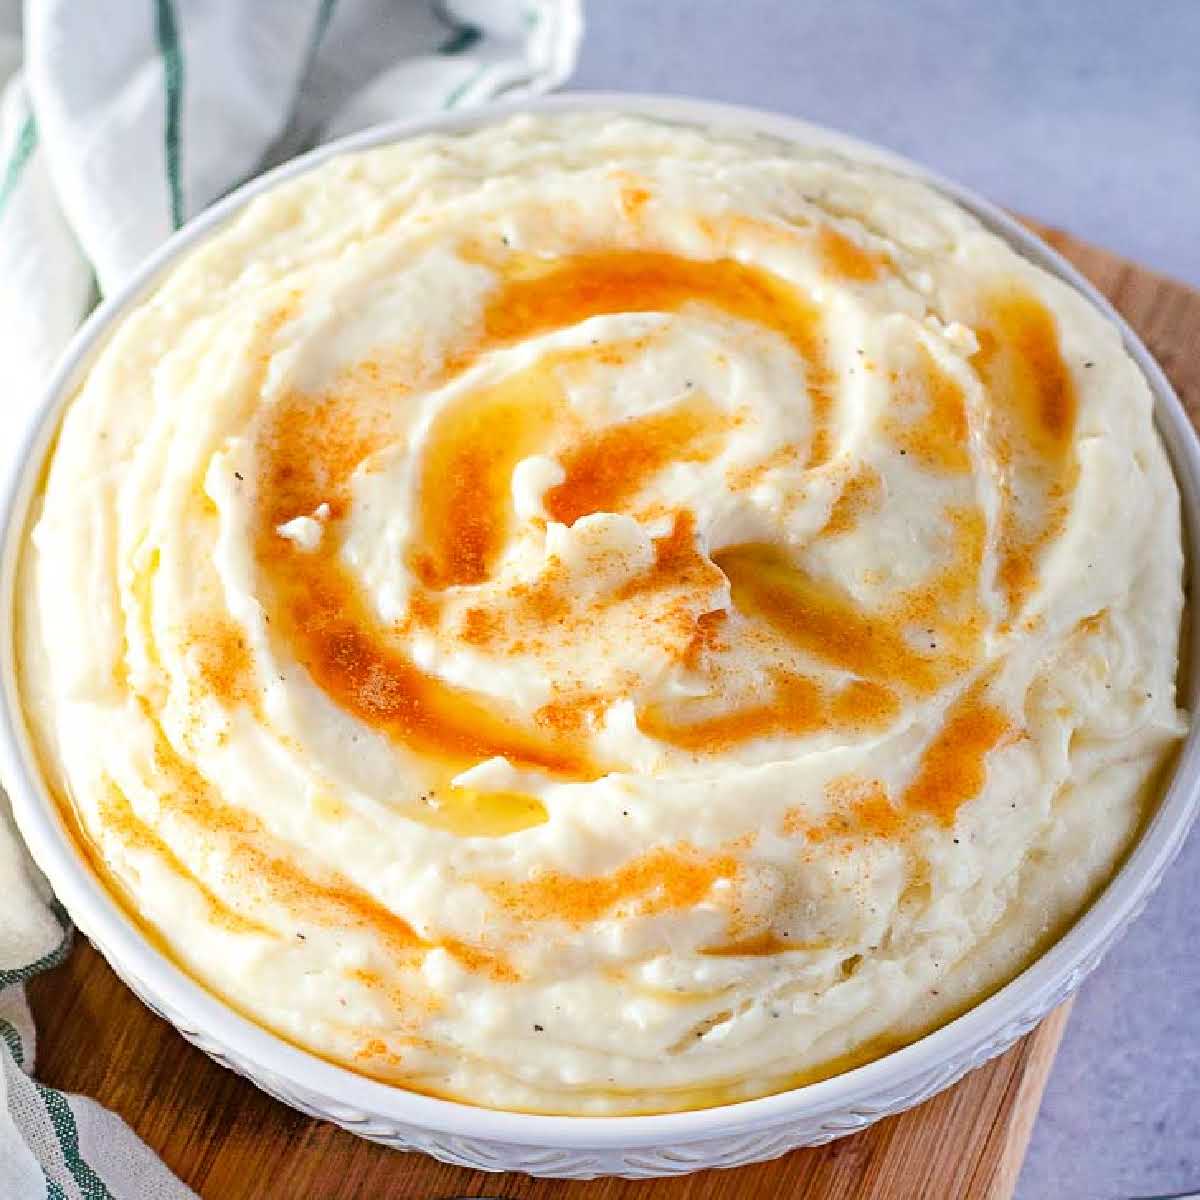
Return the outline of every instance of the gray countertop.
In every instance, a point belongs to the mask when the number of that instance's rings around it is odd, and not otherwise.
[[[573,87],[681,93],[771,108],[841,128],[906,153],[1004,204],[1200,286],[1200,0],[1024,0],[1022,4],[937,0],[588,0],[588,30]],[[1018,1189],[1020,1200],[1109,1200],[1200,1188],[1200,908],[1191,891],[1200,875],[1200,838],[1196,835],[1135,927],[1083,988],[1052,1076]]]

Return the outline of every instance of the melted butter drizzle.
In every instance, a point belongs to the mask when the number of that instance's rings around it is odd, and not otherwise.
[[[594,778],[602,769],[573,739],[499,711],[497,705],[420,670],[370,611],[353,579],[341,563],[331,528],[316,551],[304,551],[276,534],[277,524],[329,502],[335,518],[346,512],[349,476],[366,457],[394,437],[386,411],[355,411],[352,394],[275,405],[260,434],[259,529],[255,547],[275,636],[291,649],[312,678],[346,712],[420,754],[464,764],[500,755],[522,766],[578,778]],[[781,334],[807,363],[816,426],[828,420],[829,391],[816,307],[793,288],[768,272],[729,260],[701,261],[657,253],[612,250],[551,263],[518,259],[486,306],[480,339],[452,359],[451,375],[460,373],[487,351],[605,313],[676,311],[688,303],[705,304]],[[514,464],[538,447],[563,406],[560,387],[544,364],[453,407],[435,427],[421,499],[423,534],[414,567],[427,588],[482,582],[505,538],[510,519],[508,486]],[[664,414],[635,419],[627,430],[587,436],[565,452],[568,478],[549,500],[553,510],[576,519],[593,505],[616,501],[677,454],[710,452],[713,430],[702,400]],[[639,444],[632,475],[623,480],[601,463],[605,453]],[[658,443],[654,450],[637,437],[649,431]],[[341,410],[351,410],[345,424],[336,419]]]
[[[437,760],[466,766],[501,754],[516,765],[589,779],[598,773],[585,751],[565,739],[552,739],[541,732],[525,728],[517,716],[504,713],[493,702],[419,669],[368,609],[356,582],[335,554],[307,553],[293,549],[272,530],[259,539],[258,560],[269,580],[269,606],[274,630],[315,682],[343,710],[402,745]]]
[[[865,732],[887,728],[899,711],[896,694],[884,685],[854,679],[831,696],[819,682],[802,674],[780,671],[774,676],[774,691],[768,700],[713,717],[689,720],[677,707],[669,711],[653,705],[638,712],[638,728],[648,736],[690,752],[712,754],[746,742],[773,736],[801,736],[832,728]]]
[[[1054,317],[1036,297],[1015,286],[986,298],[978,330],[979,348],[973,360],[990,398],[991,439],[1002,468],[1002,510],[1000,515],[998,581],[1013,617],[1037,584],[1039,557],[1061,529],[1066,518],[1068,497],[1078,475],[1073,444],[1078,402],[1073,378],[1061,355]],[[1015,499],[1016,489],[1035,498],[1034,504],[1018,505]]]
[[[805,364],[815,431],[826,429],[832,412],[831,374],[825,357],[820,309],[793,285],[767,271],[729,259],[695,260],[664,253],[615,249],[548,263],[532,260],[527,265],[528,274],[509,278],[486,307],[485,344],[505,344],[578,323],[595,316],[628,313],[675,312],[691,304],[704,305],[783,336]],[[819,465],[815,438],[809,465]]]
[[[928,695],[943,681],[944,674],[933,655],[916,649],[887,615],[864,613],[846,594],[800,570],[784,552],[770,544],[753,544],[717,552],[713,559],[730,580],[735,605],[742,611],[761,618],[791,642],[819,660],[863,679],[893,683],[917,695]]]
[[[977,682],[952,707],[945,722],[924,751],[916,774],[902,795],[902,804],[911,811],[926,813],[945,826],[952,825],[959,808],[982,791],[986,778],[986,758],[1012,731],[1012,723],[1004,712],[984,699],[985,685]]]
[[[623,512],[627,503],[654,476],[672,463],[705,461],[714,454],[729,423],[710,401],[699,398],[669,409],[631,418],[582,438],[558,457],[566,475],[564,481],[548,490],[543,500],[550,518],[571,526],[580,517],[599,512]]]
[[[350,423],[316,453],[307,435],[301,452],[288,444],[289,413],[283,405],[264,437],[258,554],[277,621],[274,628],[315,680],[343,709],[407,747],[441,762],[469,763],[500,754],[519,765],[577,778],[593,778],[602,770],[578,747],[579,720],[528,720],[419,670],[369,611],[328,536],[317,552],[304,552],[274,534],[274,524],[324,501],[343,514],[350,472],[392,436],[386,422]],[[639,712],[639,726],[650,736],[695,752],[709,752],[772,734],[804,734],[829,727],[867,731],[885,727],[900,710],[899,695],[928,696],[970,668],[983,625],[976,604],[985,533],[981,513],[951,514],[955,547],[949,567],[882,613],[865,613],[836,588],[816,580],[771,545],[741,546],[718,552],[713,561],[729,580],[735,607],[850,679],[832,695],[801,673],[777,671],[772,702],[690,722],[657,708]],[[568,413],[558,369],[569,355],[553,356],[499,384],[462,396],[436,419],[427,448],[414,570],[427,592],[414,597],[415,613],[436,612],[438,590],[486,581],[512,532],[511,475],[517,461],[553,448],[566,474],[543,498],[549,516],[568,524],[594,511],[620,511],[665,465],[713,455],[729,420],[701,397],[600,430],[588,430]],[[815,433],[808,466],[827,456],[830,383],[815,305],[774,275],[730,260],[702,261],[621,249],[550,262],[514,257],[485,309],[481,334],[449,363],[451,378],[491,349],[608,313],[676,311],[689,304],[706,305],[783,335],[807,365]],[[1055,530],[1054,503],[1065,485],[1074,420],[1074,392],[1058,351],[1053,319],[1033,298],[1017,292],[989,298],[975,363],[1000,415],[993,430],[1003,460],[1038,480],[1050,514],[1033,528],[1008,505],[1002,517],[1000,579],[1013,605],[1030,584],[1030,561]],[[927,467],[954,475],[970,470],[964,393],[921,345],[913,384],[919,419],[892,423],[891,437]],[[821,536],[835,537],[853,530],[862,512],[882,501],[878,473],[865,467],[849,478]],[[825,268],[850,280],[876,279],[883,265],[833,232],[816,234]],[[952,608],[955,628],[941,653],[928,653],[904,632],[905,621],[936,620],[939,606]],[[931,767],[911,793],[912,806],[942,816],[952,805],[928,798],[938,766],[935,737]],[[971,725],[947,720],[971,747],[999,741],[996,722]],[[686,531],[678,519],[655,564]],[[652,571],[633,587],[661,587],[661,571]],[[694,532],[687,526],[688,556],[695,559]]]
[[[513,471],[519,461],[541,450],[565,408],[563,393],[550,363],[539,363],[492,386],[466,393],[439,413],[427,439],[419,489],[419,522],[411,564],[420,581],[431,590],[485,582],[510,533],[512,516],[509,496]]]
[[[924,343],[918,343],[916,368],[895,374],[890,413],[883,423],[892,443],[929,470],[952,475],[966,474],[972,469],[968,443],[969,425],[965,394],[960,384],[938,365]]]

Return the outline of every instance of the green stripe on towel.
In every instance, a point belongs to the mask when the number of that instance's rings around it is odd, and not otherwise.
[[[311,66],[311,59],[322,40],[332,18],[333,13],[338,0],[322,0],[314,28],[314,35],[309,57],[309,63]]]
[[[25,1058],[23,1042],[16,1028],[6,1018],[0,1018],[0,1037],[7,1046],[18,1068],[24,1069]]]
[[[0,214],[2,214],[21,177],[25,166],[36,148],[38,140],[38,132],[35,117],[30,113],[23,122],[0,183]]]
[[[181,111],[184,72],[175,11],[172,0],[156,0],[157,36],[163,64],[166,105],[164,131],[167,174],[173,227],[177,229],[184,223],[185,214],[180,165]]]
[[[488,64],[483,64],[470,74],[464,81],[451,91],[444,102],[443,109],[453,109],[478,82],[488,70]]]
[[[38,1084],[37,1089],[51,1120],[67,1165],[85,1200],[115,1200],[108,1188],[80,1153],[76,1121],[65,1096],[59,1092]]]

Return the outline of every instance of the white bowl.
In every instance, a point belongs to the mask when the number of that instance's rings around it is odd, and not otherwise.
[[[0,482],[0,626],[7,643],[0,665],[0,769],[25,841],[72,918],[141,999],[205,1052],[297,1109],[398,1149],[415,1149],[469,1167],[556,1177],[657,1176],[745,1164],[837,1138],[921,1102],[1007,1048],[1073,992],[1144,905],[1186,837],[1200,798],[1200,733],[1193,723],[1165,796],[1119,872],[1067,934],[1013,981],[955,1020],[907,1047],[836,1077],[764,1098],[698,1111],[646,1116],[599,1118],[532,1115],[482,1109],[408,1092],[331,1065],[237,1015],[151,945],[86,866],[36,768],[16,692],[12,650],[15,566],[29,504],[62,411],[96,352],[122,315],[153,288],[166,270],[259,192],[341,154],[421,133],[464,131],[511,113],[613,110],[709,128],[746,128],[803,144],[849,151],[919,176],[960,203],[1029,259],[1076,287],[1116,325],[1154,393],[1157,421],[1182,491],[1190,586],[1200,581],[1200,558],[1194,553],[1200,524],[1200,443],[1177,397],[1147,350],[1101,296],[1061,257],[1002,212],[977,196],[891,154],[792,118],[718,104],[648,96],[589,94],[494,106],[486,111],[399,122],[326,146],[244,187],[175,234],[128,284],[99,307],[72,342],[30,419],[9,477]],[[1195,647],[1183,671],[1191,711],[1200,710]]]

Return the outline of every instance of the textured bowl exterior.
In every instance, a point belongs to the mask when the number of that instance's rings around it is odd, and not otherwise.
[[[497,1112],[411,1093],[356,1075],[294,1047],[243,1018],[185,974],[152,946],[91,873],[37,771],[17,696],[11,652],[0,653],[0,772],[29,848],[72,917],[130,988],[195,1046],[293,1108],[399,1150],[416,1150],[467,1168],[564,1178],[657,1177],[763,1161],[800,1147],[825,1143],[919,1104],[1008,1048],[1075,990],[1145,905],[1183,843],[1200,798],[1200,734],[1193,724],[1162,802],[1116,877],[1071,930],[1016,979],[962,1016],[901,1050],[839,1076],[784,1093],[714,1109],[643,1117],[579,1118]],[[1026,256],[1076,287],[1117,324],[1155,394],[1157,420],[1180,484],[1188,545],[1196,548],[1200,512],[1200,447],[1183,408],[1150,355],[1105,301],[1059,256],[987,202],[888,153],[800,121],[750,110],[679,99],[614,95],[566,95],[464,115],[391,125],[321,149],[240,190],[173,237],[126,288],[99,308],[69,348],[30,423],[10,478],[0,481],[0,630],[11,648],[16,560],[31,496],[61,411],[96,351],[124,312],[147,293],[170,265],[258,193],[339,153],[422,133],[471,129],[502,114],[529,111],[619,110],[691,125],[756,130],[785,140],[858,153],[922,178],[961,203]],[[1187,703],[1197,709],[1195,646],[1183,674],[1193,682]],[[1196,554],[1190,554],[1189,582],[1198,583]]]

